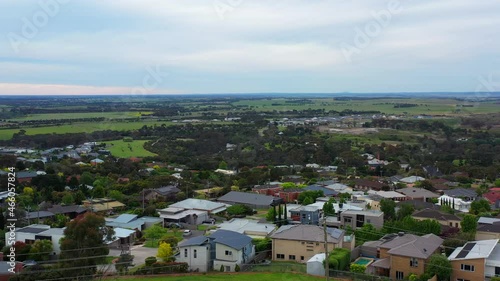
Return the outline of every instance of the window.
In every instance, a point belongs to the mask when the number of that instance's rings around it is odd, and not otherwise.
[[[289,255],[289,260],[295,260],[296,259],[295,255]]]
[[[231,267],[229,266],[225,266],[225,270],[226,272],[230,272],[231,271]]]
[[[305,258],[303,257],[305,256],[302,256],[300,258],[302,262]]]
[[[351,223],[352,221],[350,217],[345,217],[344,220],[345,223]]]
[[[232,251],[227,251],[226,249],[225,254],[227,256],[228,256],[232,255]]]
[[[413,267],[418,267],[418,259],[414,258],[410,258],[410,266]]]
[[[451,223],[450,221],[449,226],[451,226],[452,228],[453,224],[452,221]]]
[[[193,253],[194,258],[197,258],[197,250],[194,250]]]
[[[455,223],[455,227],[459,228],[457,227],[459,227],[459,223]]]
[[[399,271],[396,271],[396,280],[403,280],[404,278],[404,273]]]
[[[283,254],[277,254],[277,259],[284,259],[285,257],[285,255]]]
[[[184,257],[188,257],[188,249],[184,249]]]
[[[464,271],[469,271],[473,272],[475,271],[475,267],[473,265],[461,264],[461,270]]]

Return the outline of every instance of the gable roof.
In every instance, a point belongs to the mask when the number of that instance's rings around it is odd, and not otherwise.
[[[244,204],[253,205],[270,205],[276,200],[281,200],[281,198],[254,193],[250,193],[234,191],[231,191],[218,199],[218,201]]]
[[[163,186],[152,190],[163,196],[167,196],[180,192],[181,190],[175,186],[169,185],[171,186]]]
[[[324,231],[323,227],[318,226],[314,225],[289,225],[281,226],[275,233],[270,236],[274,239],[295,240],[305,241],[320,242],[324,242]],[[327,240],[330,243],[338,243],[345,232],[343,230],[331,228],[327,228],[328,235]]]
[[[169,209],[171,207],[176,208],[185,209],[204,210],[213,213],[219,212],[225,210],[227,205],[222,203],[209,201],[210,200],[206,200],[191,198],[189,198],[182,201],[169,205]]]
[[[412,216],[415,217],[432,219],[439,220],[446,220],[444,221],[450,220],[461,221],[462,219],[456,215],[444,213],[434,209],[425,209],[418,211],[414,212]]]
[[[495,233],[500,233],[500,222],[494,222],[490,224],[482,224],[478,225],[477,230],[477,231]]]
[[[252,240],[249,236],[241,234],[237,232],[226,230],[217,230],[209,236],[216,243],[222,244],[235,249],[240,250],[250,244]]]
[[[402,206],[400,205],[407,204],[411,205],[416,209],[440,209],[440,206],[429,202],[425,202],[421,200],[404,200],[406,201],[401,201],[396,203],[397,206]]]
[[[477,195],[476,191],[472,189],[458,188],[453,188],[455,189],[451,189],[443,191],[444,194],[451,197],[477,197]]]
[[[409,197],[410,198],[437,198],[440,196],[439,195],[428,190],[423,188],[409,187],[401,189],[398,189],[397,192],[401,193]]]
[[[355,179],[354,181],[356,185],[362,186],[366,186],[370,188],[380,189],[385,186],[387,185],[382,183],[381,182],[364,179]]]
[[[411,177],[407,177],[400,179],[401,182],[408,183],[414,183],[416,182],[425,180],[425,178],[418,176],[409,176]]]

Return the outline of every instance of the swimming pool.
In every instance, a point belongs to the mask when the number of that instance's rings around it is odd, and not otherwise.
[[[354,264],[362,265],[367,266],[373,262],[375,260],[371,258],[360,257],[354,261]]]

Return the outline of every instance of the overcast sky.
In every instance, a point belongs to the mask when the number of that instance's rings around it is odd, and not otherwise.
[[[70,0],[12,1],[2,0],[0,23],[0,94],[125,94],[164,93],[227,93],[280,92],[284,93],[395,92],[476,91],[481,76],[491,76],[500,81],[500,0],[403,0],[399,1],[365,0],[354,1],[348,0],[133,0],[107,1]]]

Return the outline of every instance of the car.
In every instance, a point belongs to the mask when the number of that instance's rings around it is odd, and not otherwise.
[[[183,228],[181,224],[177,223],[168,223],[167,226],[169,228]]]
[[[192,233],[192,231],[188,229],[187,229],[183,231],[183,236],[190,236]]]
[[[33,260],[26,260],[21,264],[23,264],[23,268],[25,268],[31,266],[37,265],[37,262]]]
[[[216,220],[212,218],[209,219],[204,221],[201,223],[210,224],[215,224],[215,222]]]

